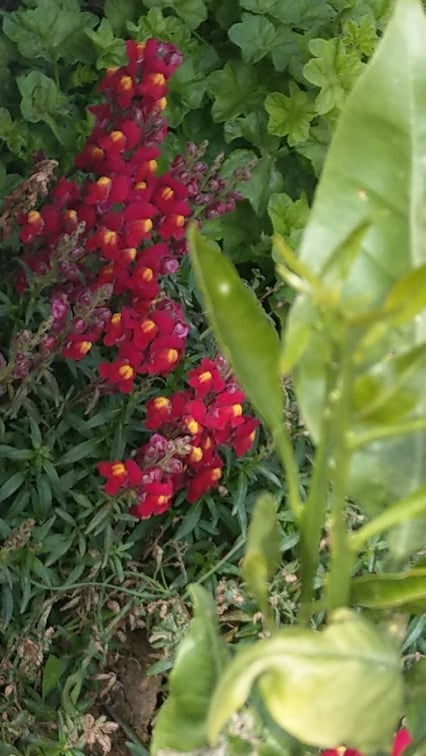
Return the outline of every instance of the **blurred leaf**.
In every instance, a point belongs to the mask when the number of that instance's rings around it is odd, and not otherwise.
[[[270,618],[270,623],[273,627],[273,619],[268,599],[268,584],[278,568],[280,557],[280,539],[278,523],[276,513],[276,501],[270,493],[262,493],[257,500],[252,515],[248,533],[247,545],[242,565],[242,574],[247,586],[248,591],[254,596],[265,618]]]
[[[43,671],[42,684],[42,696],[44,701],[49,694],[57,688],[61,677],[65,670],[68,664],[68,660],[64,658],[59,658],[53,654],[50,654],[45,663]]]
[[[3,582],[2,587],[2,598],[1,611],[2,631],[6,630],[13,616],[14,602],[12,589],[8,583]]]
[[[387,573],[376,575],[369,575],[353,578],[351,585],[351,604],[376,609],[384,609],[404,607],[412,613],[423,613],[426,609],[426,569],[420,568],[397,574]]]
[[[194,608],[194,617],[178,651],[175,665],[169,679],[169,697],[161,708],[155,724],[151,745],[151,752],[153,756],[165,749],[175,749],[179,751],[190,751],[205,745],[207,741],[205,725],[210,701],[213,690],[225,664],[226,654],[225,647],[219,635],[215,604],[210,595],[204,588],[191,584],[190,591]]]
[[[140,5],[139,0],[120,0],[119,6],[115,0],[105,0],[103,11],[106,18],[109,22],[115,34],[125,37],[127,34],[127,25],[128,23],[136,20]]]
[[[359,318],[377,317],[392,291],[391,305],[397,295],[406,300],[414,285],[410,270],[421,267],[425,259],[423,208],[423,187],[426,181],[426,136],[421,127],[426,118],[426,23],[421,5],[415,0],[405,0],[399,3],[374,56],[350,94],[334,135],[300,250],[300,260],[315,274],[323,273],[329,260],[346,239],[365,223],[369,224],[356,259],[340,284],[345,311]],[[426,477],[426,453],[425,434],[420,432],[374,443],[355,454],[351,468],[350,495],[371,513],[420,486]],[[328,326],[315,327],[313,319],[309,343],[296,369],[295,380],[297,396],[303,417],[313,437],[317,440],[326,394],[325,387],[331,359],[331,347],[341,325],[338,318],[328,320]],[[423,320],[396,328],[385,328],[369,359],[372,365],[387,355],[407,352],[426,342]],[[310,313],[303,312],[309,297],[305,295],[298,298],[289,315],[288,332],[298,325],[298,318],[303,315],[307,327]],[[331,56],[332,46],[315,39],[314,51],[327,50]],[[370,430],[372,425],[359,419],[359,430]],[[425,414],[421,397],[415,410],[417,415]],[[356,367],[360,372],[367,367],[359,360]],[[324,303],[325,318],[329,317],[330,308]],[[405,276],[405,284],[396,285]],[[422,368],[417,379],[421,383]],[[358,334],[353,326],[354,340]]]
[[[214,742],[222,727],[232,714],[243,706],[249,695],[251,688],[256,680],[265,704],[271,715],[282,728],[303,742],[322,748],[334,748],[336,743],[345,743],[350,748],[369,753],[388,748],[400,715],[403,701],[399,654],[393,644],[377,627],[346,609],[337,611],[329,626],[322,632],[299,628],[285,628],[276,632],[272,638],[258,642],[253,646],[239,650],[217,685],[210,706],[208,725],[209,738]]]
[[[252,404],[262,417],[270,429],[281,427],[284,401],[278,370],[279,342],[275,328],[262,309],[253,292],[244,285],[231,262],[222,255],[216,243],[205,240],[193,225],[188,234],[191,260],[198,284],[202,292],[207,313],[214,329],[217,340],[225,355],[230,361],[237,378]]]

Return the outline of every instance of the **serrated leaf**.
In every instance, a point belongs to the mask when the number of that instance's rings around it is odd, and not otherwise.
[[[202,292],[206,309],[220,346],[230,361],[237,378],[246,392],[250,401],[271,429],[281,428],[283,408],[283,395],[278,370],[279,343],[277,334],[274,327],[262,309],[253,292],[242,283],[232,263],[221,254],[218,245],[203,238],[193,225],[188,234],[191,260],[198,284]],[[256,372],[252,369],[256,364]]]
[[[247,63],[256,63],[268,54],[272,47],[274,46],[277,33],[275,27],[266,17],[243,13],[241,22],[233,25],[228,31],[228,35],[232,42],[241,48],[242,59]]]
[[[49,122],[50,126],[50,119],[62,115],[66,112],[66,101],[64,96],[59,89],[55,81],[39,71],[33,71],[17,78],[17,82],[22,98],[20,106],[22,116],[28,121],[32,123],[37,123],[41,121]]]
[[[101,22],[96,30],[87,29],[86,34],[93,44],[97,53],[96,64],[96,69],[101,70],[110,67],[124,65],[126,61],[125,40],[115,37],[112,26],[107,18],[103,18]]]
[[[269,639],[259,642],[251,647],[239,650],[221,678],[211,702],[208,723],[209,738],[214,742],[222,727],[232,714],[243,706],[254,683],[258,685],[266,708],[280,726],[302,742],[321,748],[333,748],[339,742],[366,754],[388,749],[401,712],[403,693],[399,654],[392,641],[375,626],[355,613],[345,609],[337,611],[329,626],[322,632],[299,628],[282,628]]]
[[[230,120],[242,114],[247,114],[256,109],[255,104],[262,95],[262,89],[259,85],[258,78],[254,70],[240,61],[228,61],[223,68],[210,74],[207,81],[209,92],[213,98],[212,115],[214,121],[219,122]]]
[[[63,0],[53,3],[48,0],[38,0],[37,7],[19,10],[5,14],[3,22],[3,32],[18,45],[19,53],[27,59],[40,58],[50,62],[56,62],[62,58],[88,63],[92,60],[84,43],[84,30],[92,28],[97,20],[95,15],[81,11],[80,4],[75,0]]]
[[[300,89],[295,82],[290,82],[289,88],[290,92],[289,96],[279,93],[270,93],[265,100],[265,108],[269,115],[268,131],[273,135],[278,136],[287,136],[289,145],[293,146],[300,142],[304,142],[308,139],[310,128],[310,124],[315,115],[315,109],[310,95],[305,91]]]
[[[348,93],[361,72],[363,65],[357,56],[352,53],[348,53],[342,41],[336,38],[327,40],[323,39],[315,39],[310,42],[309,48],[314,57],[304,66],[303,73],[306,80],[321,88],[316,100],[316,112],[324,116],[335,108],[342,109]]]
[[[267,208],[268,214],[273,226],[274,233],[283,237],[289,244],[291,248],[297,249],[299,245],[303,231],[306,225],[309,214],[309,206],[306,195],[302,194],[298,199],[294,200],[286,193],[274,193],[270,196]]]

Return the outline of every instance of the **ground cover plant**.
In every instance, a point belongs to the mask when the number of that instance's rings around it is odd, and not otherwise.
[[[192,219],[233,258],[278,324],[292,299],[291,276],[275,282],[269,237],[273,228],[293,244],[298,244],[327,147],[346,96],[373,51],[390,8],[386,2],[318,4],[314,16],[307,4],[242,3],[234,7],[214,2],[126,2],[87,3],[30,1],[3,12],[0,50],[5,62],[0,117],[2,166],[1,407],[0,505],[2,624],[0,682],[2,687],[0,752],[12,754],[146,753],[157,708],[168,688],[166,674],[189,621],[187,585],[194,581],[215,591],[220,619],[228,640],[253,639],[274,621],[296,622],[301,587],[298,577],[298,517],[286,504],[292,485],[291,475],[284,481],[267,431],[260,426],[214,340],[186,254],[186,228]],[[278,535],[285,568],[270,576],[272,615],[264,591],[243,592],[238,564],[247,538],[248,521],[260,490],[271,490],[280,509],[272,529]],[[301,499],[307,495],[312,447],[294,401],[292,382],[285,380],[286,422],[296,454]],[[379,572],[389,545],[378,532],[364,546],[360,562]],[[424,653],[423,618],[414,612],[403,645],[408,658]],[[255,722],[255,743],[273,749],[274,723]],[[248,722],[248,746],[237,736],[230,742],[237,753],[252,748],[253,726]],[[304,752],[303,747],[279,734],[279,752]],[[366,516],[354,504],[347,516],[358,527]],[[327,559],[323,548],[314,586],[319,587]],[[202,594],[193,594],[202,611],[212,612]]]

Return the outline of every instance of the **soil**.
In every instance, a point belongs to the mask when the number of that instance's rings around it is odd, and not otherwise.
[[[108,720],[115,722],[119,725],[118,729],[110,735],[112,746],[109,756],[129,756],[129,751],[125,744],[126,741],[135,742],[139,741],[149,750],[153,720],[162,701],[162,687],[164,680],[161,675],[147,675],[146,671],[160,656],[150,646],[143,631],[139,630],[128,634],[126,642],[120,649],[120,654],[115,653],[107,660],[106,669],[108,673],[116,677],[116,682],[112,686],[102,710],[97,706],[93,716],[106,715]],[[103,752],[98,746],[90,752],[97,755]]]

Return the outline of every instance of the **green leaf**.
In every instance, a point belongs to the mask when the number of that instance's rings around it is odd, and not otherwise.
[[[266,155],[258,160],[252,170],[250,180],[241,184],[240,189],[242,193],[250,202],[257,215],[262,216],[266,210],[268,198],[268,194],[265,190],[265,186],[268,186],[270,192],[280,192],[283,187],[283,179],[281,174],[278,170],[274,158],[270,155]]]
[[[168,4],[173,8],[176,14],[181,17],[187,26],[191,29],[197,29],[201,23],[205,21],[207,17],[207,11],[206,2],[203,0],[174,0]]]
[[[58,684],[68,664],[68,660],[64,658],[59,658],[53,654],[50,654],[47,659],[43,670],[42,685],[42,697],[44,701],[48,695],[58,687]]]
[[[356,52],[360,55],[371,56],[377,44],[377,32],[375,24],[370,16],[366,15],[355,21],[350,19],[343,24],[343,33],[344,31],[343,41],[346,47]]]
[[[115,34],[124,37],[127,35],[127,25],[128,23],[136,20],[140,6],[139,0],[120,0],[120,4],[117,4],[116,0],[106,0],[104,4],[103,13],[106,18],[109,22]]]
[[[187,50],[190,46],[191,39],[191,35],[189,30],[182,21],[174,16],[163,16],[159,7],[153,7],[145,14],[140,17],[136,24],[128,22],[127,27],[133,37],[138,40],[154,37],[174,43],[183,51]],[[112,4],[116,6],[115,0],[112,0]]]
[[[6,630],[13,616],[14,604],[13,591],[8,583],[4,582],[2,586],[2,594],[1,613],[2,631]]]
[[[310,0],[288,0],[284,3],[280,0],[241,0],[241,6],[256,13],[267,13],[271,16],[278,19],[284,24],[294,27],[305,29],[312,33],[319,26],[328,22],[332,15],[332,9],[326,0],[318,0],[314,3]]]
[[[225,664],[226,650],[219,634],[215,605],[209,593],[200,586],[192,585],[189,588],[194,608],[194,617],[178,651],[175,665],[169,679],[169,697],[160,710],[154,729],[151,745],[151,752],[153,756],[165,749],[174,749],[178,751],[191,751],[206,744],[206,719],[212,693]]]
[[[421,4],[415,0],[401,0],[372,59],[350,93],[333,138],[300,250],[300,259],[314,273],[321,276],[334,252],[365,222],[369,225],[354,263],[341,282],[343,307],[354,319],[351,329],[354,341],[368,331],[368,321],[381,323],[381,312],[386,325],[391,314],[406,309],[407,317],[417,311],[422,302],[417,292],[411,312],[409,301],[416,278],[409,273],[417,268],[421,280],[426,253],[423,207],[426,178],[426,133],[422,126],[426,121],[426,22]],[[370,513],[420,487],[426,478],[426,434],[419,432],[372,443],[354,455],[350,473],[350,495]],[[319,315],[314,322],[309,343],[296,368],[295,386],[303,417],[313,437],[317,440],[326,396],[325,387],[330,364],[331,346],[344,319],[328,320],[330,309],[323,305],[324,321]],[[356,367],[359,375],[386,359],[386,355],[408,352],[426,342],[424,315],[417,316],[408,325],[402,315],[399,327],[384,327],[374,349],[357,358]],[[288,320],[288,334],[295,328],[308,297],[304,295],[296,300]],[[361,435],[371,429],[371,425],[354,414]],[[416,406],[416,416],[426,415],[423,399]],[[420,386],[422,370],[419,366],[418,382]],[[359,332],[354,323],[358,317]],[[363,317],[367,325],[361,328]]]
[[[82,442],[73,447],[68,451],[59,459],[58,459],[56,464],[58,465],[70,464],[80,460],[88,456],[94,456],[101,439],[93,438]]]
[[[256,63],[268,54],[274,45],[277,34],[275,27],[271,22],[264,17],[243,13],[241,22],[233,25],[228,31],[228,35],[232,42],[241,48],[242,59],[247,63]]]
[[[123,65],[126,61],[125,45],[124,40],[115,37],[113,29],[107,18],[103,18],[101,22],[96,30],[87,29],[86,34],[93,44],[97,53],[96,68],[100,70],[115,66]]]
[[[3,22],[3,30],[7,37],[17,43],[20,54],[27,59],[41,58],[50,62],[56,62],[61,59],[91,63],[92,57],[88,56],[87,47],[84,43],[84,31],[93,27],[97,20],[95,15],[81,11],[80,5],[77,0],[59,0],[53,4],[50,0],[37,0],[37,7],[5,14]]]
[[[419,568],[398,574],[388,573],[377,575],[367,575],[352,579],[351,587],[351,604],[374,609],[403,609],[412,613],[423,613],[426,609],[426,568]]]
[[[335,108],[341,109],[349,92],[364,66],[356,55],[347,51],[342,41],[338,39],[314,39],[309,43],[309,48],[314,57],[304,66],[303,73],[306,79],[322,89],[316,99],[316,108],[319,115],[327,114]]]
[[[219,122],[230,120],[242,114],[247,114],[256,108],[256,102],[262,95],[262,88],[259,84],[257,75],[253,68],[239,61],[228,61],[222,70],[215,71],[208,76],[208,90],[214,100],[212,108],[212,116],[214,121]]]
[[[43,121],[50,123],[50,119],[62,115],[66,112],[66,100],[63,94],[61,93],[53,79],[38,71],[33,71],[17,78],[17,82],[22,98],[20,107],[22,115],[26,120],[32,123]]]
[[[268,582],[274,575],[278,567],[280,556],[280,538],[276,510],[276,501],[270,493],[263,493],[256,501],[249,528],[247,544],[242,565],[242,574],[247,586],[248,591],[254,596],[262,612],[266,618],[271,614],[268,598]]]
[[[349,610],[344,609],[337,611],[331,624],[322,632],[299,628],[284,628],[276,632],[272,638],[257,643],[251,647],[239,650],[221,678],[211,702],[208,723],[209,738],[213,743],[228,718],[244,704],[254,683],[257,682],[264,703],[271,715],[281,727],[304,743],[323,748],[334,748],[336,743],[345,743],[348,747],[366,753],[388,749],[401,712],[403,700],[399,654],[391,641],[375,626]]]
[[[218,245],[203,238],[193,225],[188,234],[191,260],[199,287],[203,295],[205,306],[219,344],[225,355],[229,359],[235,373],[253,406],[272,430],[281,427],[283,411],[283,395],[278,370],[279,343],[277,334],[271,322],[262,309],[253,292],[243,284],[231,262],[221,254]]]
[[[24,472],[19,471],[11,475],[0,488],[0,502],[3,501],[17,491],[24,482],[26,477]]]
[[[375,364],[371,370],[362,374],[354,384],[354,406],[361,418],[367,422],[384,423],[391,423],[404,417],[414,409],[424,393],[424,376],[426,368],[426,344],[415,347],[409,351],[401,354],[388,356],[385,360]]]
[[[272,93],[267,96],[265,102],[265,108],[269,115],[268,129],[271,134],[277,136],[287,136],[289,145],[293,146],[299,142],[304,142],[308,139],[310,128],[310,124],[315,115],[315,110],[311,98],[307,92],[300,89],[295,82],[290,82],[289,88],[291,92],[289,96],[279,93]]]
[[[284,237],[292,249],[297,249],[299,245],[303,231],[306,225],[309,214],[309,206],[306,195],[302,194],[298,199],[294,200],[286,193],[272,193],[269,199],[267,210],[273,226],[274,233]]]

